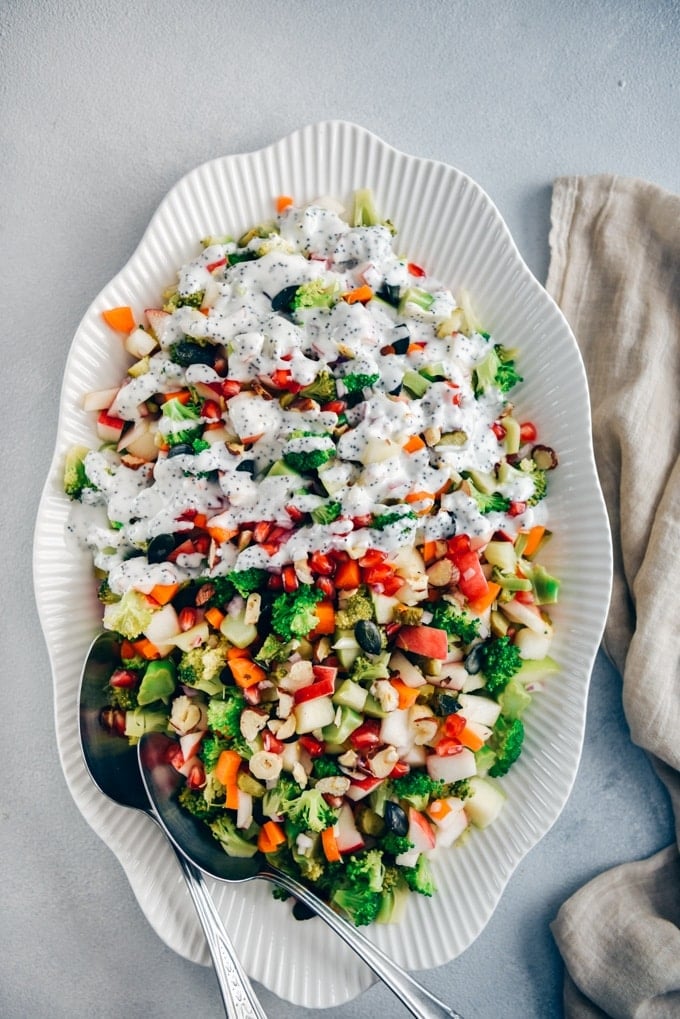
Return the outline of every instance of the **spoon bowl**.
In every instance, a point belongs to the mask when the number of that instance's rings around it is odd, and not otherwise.
[[[163,733],[145,733],[138,745],[139,765],[147,795],[154,808],[157,819],[178,852],[203,872],[219,880],[230,882],[241,882],[252,879],[263,879],[286,890],[333,929],[387,985],[413,1014],[421,1019],[463,1019],[459,1014],[432,994],[370,941],[353,925],[333,910],[305,885],[269,864],[265,855],[259,852],[249,858],[229,856],[218,844],[205,825],[184,811],[177,802],[177,796],[185,781],[169,761],[169,753],[175,742]]]
[[[158,819],[150,802],[140,772],[136,750],[126,739],[104,727],[101,721],[101,713],[105,705],[105,690],[112,672],[120,665],[120,646],[114,634],[104,631],[96,637],[87,654],[81,677],[79,700],[79,730],[82,753],[90,775],[101,792],[120,805],[143,811],[158,823]],[[175,852],[207,940],[226,1014],[234,1019],[267,1019],[264,1012],[239,961],[201,872],[182,853]]]

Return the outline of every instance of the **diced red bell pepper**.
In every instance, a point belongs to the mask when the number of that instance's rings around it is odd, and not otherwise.
[[[410,765],[403,761],[397,761],[389,775],[391,779],[402,777],[410,772]]]
[[[253,529],[253,538],[256,543],[260,544],[264,542],[269,535],[272,528],[272,525],[270,521],[261,521],[257,523]]]
[[[462,752],[464,748],[460,740],[456,738],[443,736],[438,742],[435,748],[436,755],[441,757],[454,756]]]
[[[447,556],[451,558],[462,552],[469,551],[471,546],[469,536],[466,534],[458,534],[460,535],[455,535],[447,540]]]
[[[304,734],[299,737],[299,742],[307,752],[311,758],[315,759],[323,755],[326,747],[324,742],[315,738],[312,734]]]
[[[285,506],[286,512],[290,518],[293,522],[297,523],[301,522],[304,518],[304,512],[297,507],[289,504]]]
[[[322,697],[330,697],[334,693],[335,687],[335,682],[334,675],[329,675],[295,691],[294,696],[295,703],[297,704]]]
[[[510,503],[508,510],[508,516],[518,516],[525,512],[527,508],[527,504],[525,501],[521,501],[515,500]]]
[[[338,565],[335,576],[335,586],[340,590],[349,590],[359,587],[361,580],[361,573],[359,565],[356,560],[348,559],[347,561]]]
[[[353,748],[358,751],[363,751],[372,749],[380,745],[381,741],[380,731],[381,727],[379,720],[375,719],[367,719],[356,729],[349,735],[349,740]]]
[[[418,278],[424,277],[426,275],[426,271],[416,263],[410,262],[406,264],[408,272],[411,276]]]

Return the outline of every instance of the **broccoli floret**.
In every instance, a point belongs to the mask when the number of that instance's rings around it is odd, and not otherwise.
[[[500,345],[496,344],[491,348],[486,356],[476,367],[473,372],[473,390],[477,398],[492,388],[496,388],[505,393],[523,380],[516,369],[510,353]]]
[[[328,445],[323,447],[306,450],[292,450],[283,453],[283,460],[295,472],[302,474],[317,470],[322,465],[337,455],[334,445]],[[317,438],[326,434],[301,430],[295,430],[290,434],[291,439],[313,436]]]
[[[349,394],[353,393],[360,392],[367,388],[371,388],[378,381],[380,377],[379,373],[368,374],[364,373],[349,373],[340,380]]]
[[[191,402],[183,403],[175,397],[163,403],[162,408],[163,415],[166,419],[175,423],[185,424],[186,427],[169,431],[163,436],[170,446],[185,443],[191,444],[194,440],[200,438],[201,425],[200,418],[200,409]]]
[[[184,784],[178,795],[178,801],[179,805],[193,816],[202,821],[209,821],[215,818],[222,809],[214,804],[208,803],[202,790],[195,790]]]
[[[373,892],[382,892],[385,870],[381,850],[371,849],[349,857],[346,863],[345,872],[345,881],[348,886],[366,888]]]
[[[103,624],[105,628],[113,631],[130,640],[139,637],[150,624],[154,611],[145,595],[130,587],[118,601],[107,604],[104,609]]]
[[[330,283],[319,277],[304,283],[298,287],[291,303],[291,310],[295,312],[305,308],[316,307],[330,308],[336,301],[340,286],[334,281]]]
[[[382,895],[362,888],[339,888],[334,891],[331,899],[332,903],[348,916],[357,927],[371,924],[377,919],[382,905]]]
[[[138,706],[138,700],[136,690],[131,687],[125,687],[111,686],[109,690],[108,700],[109,706],[126,711],[134,711]]]
[[[192,448],[194,453],[197,454],[211,447],[211,443],[206,440],[201,438],[197,438],[192,441]]]
[[[290,656],[292,649],[291,643],[282,641],[273,634],[269,633],[266,637],[261,647],[255,656],[255,662],[270,665],[268,664],[287,661]]]
[[[321,371],[316,377],[313,382],[302,388],[299,395],[306,398],[316,399],[321,405],[337,399],[337,392],[335,380],[331,374],[327,371]]]
[[[301,786],[288,774],[282,773],[272,787],[267,789],[262,800],[262,810],[265,817],[275,818],[285,814],[289,805],[301,795]]]
[[[372,620],[374,616],[373,602],[365,588],[361,587],[349,597],[340,610],[336,613],[335,624],[337,629],[350,629],[361,620]]]
[[[436,602],[429,603],[425,606],[432,615],[430,625],[436,628],[445,630],[450,636],[457,637],[466,645],[470,644],[479,634],[480,620],[448,600],[441,599]]]
[[[220,697],[211,697],[208,703],[207,712],[207,722],[210,729],[227,740],[232,741],[241,739],[240,724],[240,717],[246,705],[245,697],[239,688],[225,687]]]
[[[252,592],[261,590],[266,584],[269,576],[268,571],[260,568],[252,567],[247,569],[238,571],[231,571],[227,576],[227,578],[242,597],[246,598]]]
[[[199,755],[204,764],[206,772],[213,772],[222,751],[228,749],[232,749],[230,740],[216,736],[206,736],[202,741]]]
[[[472,495],[481,514],[487,514],[493,512],[505,512],[509,509],[510,503],[510,499],[499,492],[494,492],[488,493],[480,491],[473,486],[471,486]]]
[[[371,519],[370,527],[375,529],[382,530],[391,525],[400,521],[412,521],[416,519],[416,515],[412,510],[404,511],[398,510],[376,515]]]
[[[380,848],[386,853],[395,857],[408,852],[414,848],[414,844],[409,840],[407,836],[398,835],[393,832],[387,832],[379,841]]]
[[[226,664],[226,652],[229,646],[225,638],[220,637],[213,643],[207,643],[183,653],[178,665],[178,678],[180,682],[213,696],[220,694],[224,687],[220,679],[221,674]]]
[[[431,799],[436,799],[442,796],[445,786],[444,781],[432,779],[427,772],[415,768],[406,774],[398,778],[392,779],[390,784],[392,793],[400,800],[404,800],[420,811],[424,810]]]
[[[322,793],[312,786],[303,790],[298,797],[289,802],[285,808],[285,817],[296,833],[304,831],[319,832],[335,824],[338,814],[337,810],[331,808],[324,798]]]
[[[525,459],[520,462],[520,471],[530,476],[534,484],[534,489],[533,493],[526,501],[528,506],[534,506],[543,499],[547,493],[547,489],[548,481],[547,472],[537,467],[532,460]]]
[[[314,605],[323,598],[323,594],[316,586],[308,584],[301,584],[295,592],[284,592],[275,599],[272,606],[272,629],[285,640],[289,641],[296,637],[304,637],[318,625],[318,618],[314,610]]]
[[[350,678],[356,682],[363,683],[372,682],[381,679],[390,679],[390,673],[388,664],[389,654],[382,654],[371,659],[363,655],[359,655],[354,661],[351,668]]]
[[[224,812],[208,824],[214,836],[221,844],[227,854],[234,857],[249,858],[255,855],[258,851],[256,841],[249,841],[249,835],[256,835],[255,831],[248,829],[242,832],[237,829],[235,822],[228,813]]]
[[[87,477],[84,460],[89,450],[86,446],[78,446],[70,449],[66,455],[63,477],[63,485],[65,494],[76,501],[80,499],[85,488],[95,488]]]
[[[329,501],[314,508],[311,512],[311,516],[314,523],[323,525],[330,524],[338,518],[342,509],[342,504],[338,501]]]
[[[402,875],[411,890],[426,896],[431,897],[436,890],[433,878],[431,872],[428,858],[421,853],[414,867],[409,867],[401,868]]]
[[[488,693],[495,695],[501,692],[510,680],[521,667],[522,661],[518,647],[506,636],[489,638],[480,644],[475,651],[482,672],[485,678],[485,687]]]
[[[312,763],[312,774],[315,779],[319,779],[327,777],[331,777],[342,774],[342,770],[336,760],[336,759],[329,756],[321,756],[314,759]]]
[[[488,774],[493,777],[500,777],[505,775],[514,762],[519,758],[523,745],[525,733],[523,722],[518,718],[508,719],[501,714],[495,725],[487,744],[494,752],[496,756],[494,762],[490,768]]]
[[[107,578],[105,577],[101,582],[98,588],[97,597],[102,604],[111,604],[120,600],[120,596],[115,594],[111,589]]]

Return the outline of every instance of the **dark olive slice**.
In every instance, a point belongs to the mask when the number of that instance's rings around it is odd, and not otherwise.
[[[175,539],[173,535],[169,534],[162,534],[154,537],[149,543],[147,551],[147,558],[149,563],[160,563],[166,561],[167,557],[175,548]]]

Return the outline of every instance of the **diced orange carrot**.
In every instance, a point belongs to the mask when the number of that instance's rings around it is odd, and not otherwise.
[[[409,708],[416,702],[419,692],[418,688],[410,687],[405,684],[399,677],[393,677],[390,681],[392,685],[397,692],[399,697],[398,708],[403,709]]]
[[[444,799],[437,799],[430,802],[426,809],[426,813],[430,816],[431,819],[440,824],[442,820],[451,813],[452,809],[448,802]]]
[[[234,750],[226,749],[221,752],[215,766],[215,776],[224,786],[235,783],[237,774],[242,760],[241,756]]]
[[[330,862],[337,862],[342,859],[335,834],[334,827],[332,826],[325,829],[321,832],[321,838],[322,846],[326,859]]]
[[[405,498],[405,501],[410,504],[422,503],[425,504],[415,511],[419,515],[424,515],[430,512],[434,504],[434,497],[433,493],[422,490],[409,493]]]
[[[293,198],[288,195],[280,195],[276,197],[275,206],[277,213],[282,213],[288,208],[293,205]]]
[[[349,559],[345,562],[338,565],[334,579],[335,587],[340,590],[347,590],[356,588],[360,585],[361,579],[360,567],[356,560]]]
[[[543,525],[535,525],[527,532],[521,532],[527,534],[527,538],[522,555],[528,558],[532,556],[538,549],[545,533],[546,529]]]
[[[183,404],[187,404],[191,398],[191,392],[187,389],[182,389],[184,390],[175,391],[163,394],[162,395],[163,402],[168,402],[174,399]]]
[[[470,610],[480,615],[490,607],[496,599],[501,590],[501,585],[489,580],[486,592],[478,598],[467,602]]]
[[[255,685],[265,679],[266,675],[265,671],[248,657],[230,658],[229,665],[236,685],[244,689],[248,688]]]
[[[466,725],[460,734],[459,739],[463,745],[474,752],[480,749],[484,744],[484,740],[467,725]]]
[[[205,525],[205,529],[212,539],[219,544],[226,543],[238,534],[238,529],[230,529],[217,526],[213,526],[208,523]]]
[[[437,550],[436,541],[432,540],[428,541],[425,541],[422,548],[422,553],[425,564],[428,565],[432,563],[437,557]]]
[[[180,587],[179,583],[173,583],[169,584],[158,584],[153,587],[148,596],[159,605],[164,605],[171,601],[175,596]]]
[[[225,614],[214,605],[205,611],[204,617],[214,629],[219,630],[221,624],[225,617]]]
[[[282,843],[286,841],[286,837],[281,825],[272,820],[267,820],[262,826],[258,835],[258,849],[264,853],[270,853],[276,850]]]
[[[154,660],[162,657],[158,648],[150,641],[146,638],[141,638],[134,641],[133,645],[135,652],[148,660]]]
[[[132,310],[130,306],[121,306],[104,310],[101,315],[109,327],[118,332],[129,334],[136,328],[136,321]]]
[[[405,452],[412,453],[424,448],[425,444],[424,440],[418,435],[412,435],[402,447]]]
[[[357,303],[366,303],[372,299],[373,295],[373,291],[369,285],[365,284],[351,291],[345,292],[342,296],[345,301],[350,304]]]
[[[243,648],[233,646],[228,648],[226,654],[227,661],[232,661],[233,659],[244,658],[251,658],[251,653],[247,647]]]
[[[332,601],[328,600],[324,600],[317,603],[314,607],[314,611],[319,621],[309,635],[312,638],[326,634],[330,634],[334,633],[335,627],[335,609]]]

